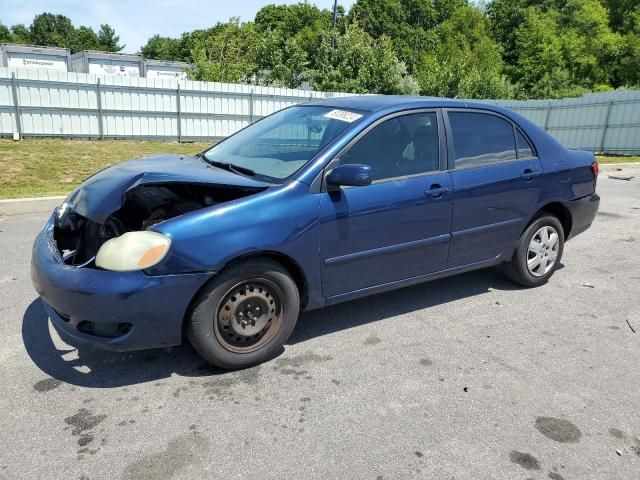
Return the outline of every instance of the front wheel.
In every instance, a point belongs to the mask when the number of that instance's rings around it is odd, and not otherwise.
[[[267,259],[256,259],[239,263],[222,272],[202,291],[194,303],[187,325],[187,335],[193,346],[204,359],[217,366],[229,369],[248,367],[270,359],[278,353],[294,329],[298,317],[300,305],[298,288],[286,269],[277,263]]]
[[[522,234],[517,243],[513,257],[509,261],[502,264],[502,271],[510,280],[527,287],[536,287],[545,284],[555,271],[563,253],[564,241],[564,233],[561,222],[554,216],[549,214],[542,214],[537,216]]]

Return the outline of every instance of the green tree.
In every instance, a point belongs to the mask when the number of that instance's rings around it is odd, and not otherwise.
[[[159,35],[153,35],[141,49],[142,55],[146,58],[159,60],[176,61],[182,61],[189,60],[188,58],[184,58],[182,48],[182,43],[181,39],[162,37]]]
[[[384,35],[391,39],[394,50],[399,58],[408,65],[413,65],[415,58],[414,51],[429,47],[429,39],[428,30],[437,24],[437,13],[432,0],[358,0],[353,6],[349,14],[350,20],[358,22],[366,33],[376,39]]]
[[[278,30],[265,32],[257,49],[255,62],[257,79],[260,84],[283,86],[290,88],[298,88],[305,79],[307,66],[307,57],[306,53],[299,44],[295,37],[285,37]]]
[[[308,29],[317,31],[321,31],[331,26],[332,20],[332,12],[326,9],[322,10],[308,3],[300,3],[289,5],[278,5],[270,4],[260,9],[255,16],[255,24],[257,29],[262,32],[274,31],[278,31],[283,35],[289,37],[293,37]],[[345,15],[343,10],[340,6],[339,17]]]
[[[21,44],[30,44],[34,43],[31,38],[31,35],[28,28],[22,24],[18,24],[11,27],[11,42]]]
[[[563,55],[563,45],[559,32],[557,11],[544,13],[533,7],[529,7],[526,12],[526,19],[516,33],[517,62],[512,71],[515,79],[528,97],[539,98],[555,98],[572,93],[578,93],[579,89],[572,89],[567,68]]]
[[[630,35],[640,35],[640,3],[633,8],[633,9],[629,11],[624,20],[623,29],[624,32]]]
[[[29,28],[21,24],[11,26],[10,36],[6,39],[6,31],[4,35],[7,42],[60,47],[70,49],[72,53],[83,50],[95,50],[118,51],[124,47],[118,45],[119,39],[114,30],[108,25],[102,25],[98,35],[91,27],[81,26],[76,28],[68,17],[61,15],[55,15],[51,13],[43,13],[35,16]]]
[[[29,29],[30,35],[30,41],[37,45],[64,47],[68,48],[74,43],[76,31],[71,21],[68,17],[61,15],[56,15],[49,13],[44,13],[35,16],[33,21]]]
[[[625,17],[625,25],[624,30],[627,32],[620,38],[620,48],[615,66],[616,72],[615,76],[616,82],[615,86],[634,87],[638,88],[640,85],[640,4]]]
[[[72,42],[66,45],[70,49],[72,53],[85,50],[96,50],[100,49],[98,38],[94,30],[88,27],[82,26],[75,30]]]
[[[195,63],[195,68],[190,74],[193,79],[198,80],[237,83],[250,81],[252,74],[256,70],[255,61],[255,54],[258,37],[253,23],[240,23],[239,18],[235,17],[224,23],[219,23],[209,30],[192,32],[188,40],[191,50],[191,56]]]
[[[435,48],[422,56],[417,74],[421,93],[425,95],[460,98],[511,98],[514,94],[514,89],[503,73],[504,66],[499,45],[491,39],[487,31],[487,22],[482,12],[473,7],[461,6],[449,18],[436,28],[435,33],[436,37]]]
[[[516,33],[526,18],[526,11],[525,2],[521,0],[492,0],[487,7],[487,14],[491,31],[494,38],[502,47],[504,60],[507,64],[514,65],[517,59]]]
[[[619,86],[632,87],[640,87],[640,34],[629,34],[624,37],[622,41],[621,52],[618,68],[618,74]]]
[[[0,43],[8,43],[13,41],[12,36],[10,29],[1,23],[0,24]]]
[[[118,52],[124,49],[125,45],[119,45],[120,38],[115,31],[110,25],[106,24],[101,24],[100,28],[97,34],[98,44],[101,50],[112,52]]]
[[[436,19],[437,23],[441,23],[450,18],[456,10],[463,6],[469,5],[468,4],[467,0],[433,0],[433,3],[436,14]]]
[[[356,23],[351,23],[345,27],[345,32],[334,37],[330,32],[325,33],[318,54],[318,69],[310,73],[311,85],[316,89],[326,91],[341,91],[357,93],[407,94],[417,93],[417,85],[413,79],[407,75],[405,64],[397,59],[390,39],[385,35],[375,40],[369,35]],[[332,45],[335,40],[335,49]]]
[[[261,37],[266,38],[270,36],[270,32],[276,32],[279,37],[288,41],[290,48],[299,49],[303,51],[306,58],[304,63],[310,68],[316,68],[316,53],[320,46],[323,36],[332,26],[332,11],[320,9],[308,3],[300,3],[289,5],[268,5],[259,10],[255,18],[255,25]],[[342,7],[338,7],[337,18],[339,29],[344,20],[344,11]],[[285,56],[290,56],[296,52],[292,51]],[[272,38],[266,42],[275,40]]]
[[[612,83],[615,71],[614,67],[621,45],[621,39],[620,35],[610,30],[608,12],[599,0],[569,0],[560,11],[560,29],[558,33],[562,43],[564,56],[571,82],[576,85],[589,89],[596,89],[601,90]]]
[[[609,12],[610,22],[611,28],[617,31],[621,30],[625,30],[625,21],[640,4],[639,0],[603,0],[603,3]]]

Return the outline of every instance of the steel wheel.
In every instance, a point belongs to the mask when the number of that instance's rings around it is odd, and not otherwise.
[[[280,329],[284,313],[283,308],[283,294],[281,290],[275,283],[263,278],[255,278],[238,283],[225,294],[216,311],[214,322],[214,331],[217,338],[224,348],[234,353],[249,353],[259,349],[269,342]]]
[[[557,260],[560,243],[558,233],[553,226],[547,225],[536,231],[529,244],[527,256],[527,267],[529,272],[536,277],[541,277],[548,273],[554,266]]]

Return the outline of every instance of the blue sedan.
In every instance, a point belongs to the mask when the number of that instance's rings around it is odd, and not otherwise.
[[[287,108],[259,121],[194,157],[161,156],[135,160],[105,169],[86,179],[52,215],[34,243],[32,263],[32,280],[56,329],[65,337],[119,351],[177,345],[186,336],[206,361],[224,368],[243,368],[276,356],[295,327],[299,312],[476,269],[498,265],[511,281],[532,288],[548,282],[560,262],[565,242],[590,227],[600,202],[596,190],[598,167],[592,152],[568,150],[532,123],[510,111],[495,106],[451,100],[384,96],[364,96],[326,100]]]

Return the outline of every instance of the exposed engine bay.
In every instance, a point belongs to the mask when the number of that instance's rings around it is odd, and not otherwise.
[[[178,183],[164,183],[162,184],[143,184],[126,192],[121,207],[102,223],[98,223],[82,216],[69,208],[59,210],[54,232],[54,239],[65,264],[77,266],[91,266],[100,247],[109,239],[118,237],[127,232],[145,230],[163,221],[200,209],[248,196],[263,190],[259,188]]]

